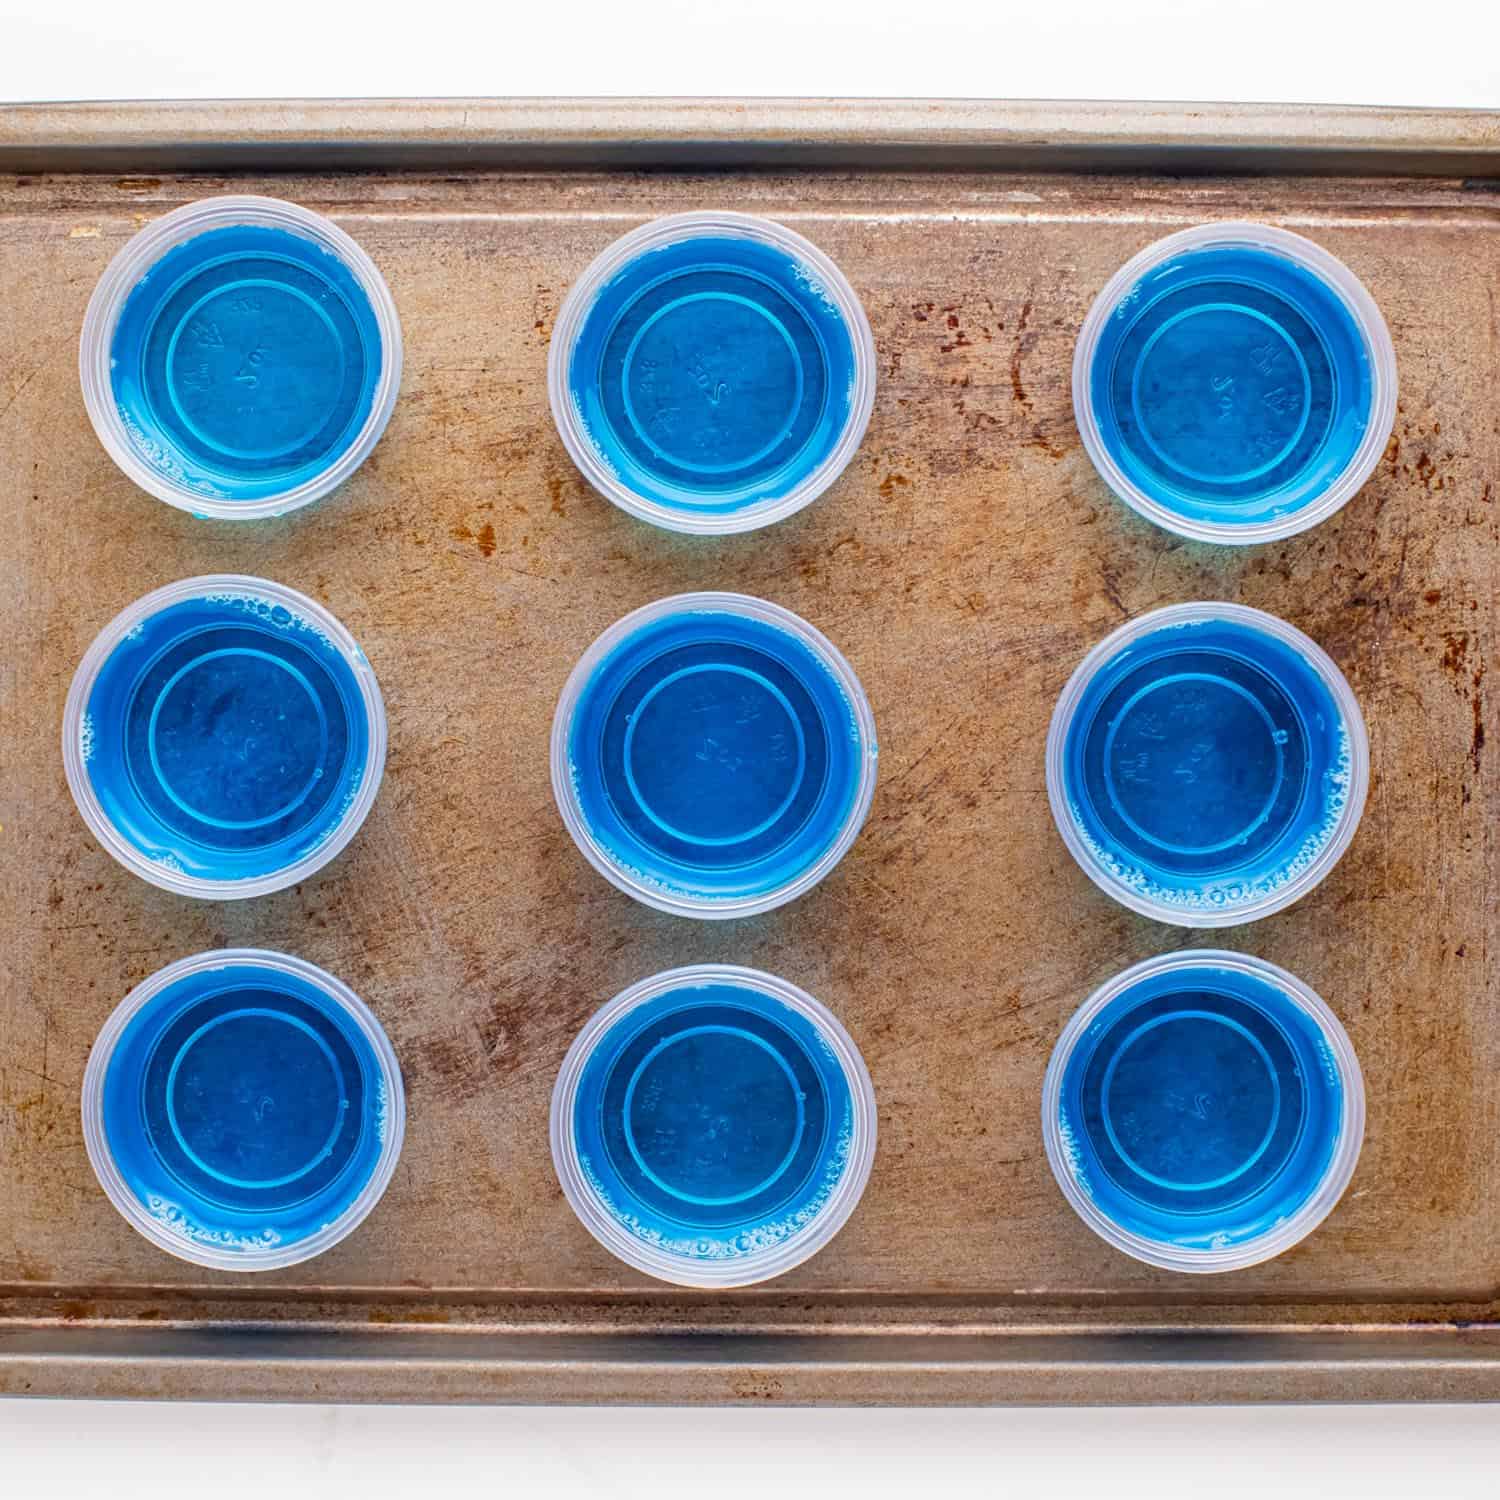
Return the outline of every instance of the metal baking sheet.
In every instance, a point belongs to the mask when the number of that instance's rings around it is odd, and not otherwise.
[[[1500,1397],[1500,1027],[1496,1023],[1496,567],[1500,552],[1500,125],[1484,114],[1043,105],[496,102],[42,107],[0,110],[0,1391],[50,1394],[421,1400],[921,1402]],[[1369,1135],[1350,1193],[1321,1230],[1277,1262],[1219,1278],[1178,1278],[1119,1257],[1077,1222],[1048,1175],[1037,1123],[1042,1070],[1058,1028],[1095,984],[1135,959],[1203,940],[1112,905],[1074,868],[1049,823],[1041,746],[1054,697],[1082,652],[1127,615],[1198,596],[1238,600],[1277,612],[1317,638],[1343,667],[1369,719],[1375,779],[1360,835],[1330,879],[1287,912],[1207,939],[1285,964],[1325,996],[1350,1029],[1369,1084]],[[615,617],[656,596],[700,587],[761,593],[807,616],[842,645],[866,683],[882,737],[881,778],[870,823],[838,871],[798,903],[752,921],[701,925],[645,910],[600,880],[569,845],[547,787],[547,734],[555,696],[578,653]],[[684,539],[633,522],[587,490],[554,436],[543,389],[549,327],[567,285],[608,240],[652,215],[714,205],[765,213],[802,230],[838,260],[868,307],[879,351],[879,390],[869,435],[844,479],[796,518],[747,537]],[[595,1007],[631,981],[675,963],[747,963],[785,975],[832,1005],[864,1048],[880,1101],[880,1152],[864,1203],[830,1248],[780,1281],[734,1294],[681,1293],[618,1266],[572,1219],[546,1149],[548,1091],[568,1041]],[[194,903],[145,886],[92,843],[65,791],[57,732],[72,667],[99,626],[143,591],[211,570],[261,573],[313,594],[348,624],[373,660],[391,711],[391,759],[374,813],[347,853],[300,887],[247,903]],[[1365,279],[1394,333],[1403,394],[1391,447],[1365,490],[1332,521],[1280,545],[1213,550],[1153,529],[1110,498],[1082,452],[1069,405],[1071,344],[1092,296],[1129,253],[1174,227],[1226,217],[1264,219],[1313,235]],[[197,521],[134,490],[94,440],[78,390],[76,343],[85,301],[108,259],[138,227],[175,204],[224,190],[276,193],[330,214],[370,250],[396,295],[407,347],[402,399],[375,455],[340,493],[290,518],[247,525]],[[135,1236],[96,1189],[80,1139],[78,1085],[94,1033],[131,985],[180,955],[229,943],[286,948],[340,974],[380,1015],[404,1064],[411,1110],[403,1165],[373,1218],[329,1255],[287,1271],[238,1280],[175,1262]]]

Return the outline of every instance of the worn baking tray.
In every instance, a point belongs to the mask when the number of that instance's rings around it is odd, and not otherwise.
[[[1496,1008],[1496,614],[1500,356],[1500,121],[1473,114],[1048,105],[579,103],[77,106],[0,111],[0,1148],[0,1390],[56,1394],[458,1400],[909,1402],[1500,1397],[1500,1031]],[[1219,1278],[1178,1278],[1120,1257],[1078,1223],[1049,1178],[1037,1125],[1042,1068],[1061,1023],[1097,982],[1137,958],[1200,940],[1114,906],[1073,866],[1048,821],[1041,750],[1052,700],[1083,650],[1128,614],[1195,596],[1236,599],[1280,613],[1324,643],[1349,676],[1369,719],[1375,780],[1361,833],[1331,878],[1292,909],[1219,938],[1295,970],[1329,1000],[1352,1033],[1369,1082],[1369,1136],[1350,1193],[1322,1229],[1279,1261]],[[569,844],[547,788],[548,720],[567,669],[602,626],[654,596],[697,587],[762,593],[810,617],[848,651],[870,693],[882,737],[882,777],[870,823],[838,871],[798,903],[748,922],[697,925],[640,907],[597,878]],[[654,214],[714,205],[767,213],[805,232],[837,258],[867,305],[880,353],[871,432],[846,477],[805,513],[752,536],[691,540],[637,525],[586,490],[554,435],[543,390],[548,333],[565,287],[611,237]],[[864,1204],[830,1248],[777,1283],[725,1296],[670,1290],[619,1266],[573,1221],[546,1150],[548,1090],[570,1037],[601,1001],[652,970],[705,959],[748,963],[785,975],[831,1004],[861,1043],[880,1097],[880,1152]],[[346,854],[303,886],[249,903],[192,903],[134,880],[93,843],[67,799],[57,729],[72,667],[101,623],[147,588],[207,571],[263,572],[331,606],[368,649],[390,704],[392,756],[374,814]],[[1186,545],[1113,503],[1083,454],[1069,408],[1071,342],[1092,296],[1126,255],[1170,228],[1215,217],[1266,219],[1312,234],[1362,276],[1390,321],[1404,392],[1389,452],[1362,494],[1332,521],[1280,545],[1235,550]],[[291,518],[242,526],[196,521],[135,491],[97,445],[78,394],[75,349],[85,299],[112,252],[155,213],[221,190],[274,192],[332,214],[372,252],[399,303],[408,361],[400,403],[376,454],[339,494]],[[360,1232],[318,1261],[237,1280],[174,1262],[131,1233],[94,1184],[81,1142],[77,1092],[90,1041],[118,998],[169,959],[224,943],[284,947],[344,976],[378,1012],[403,1060],[411,1105],[404,1160],[384,1201]]]

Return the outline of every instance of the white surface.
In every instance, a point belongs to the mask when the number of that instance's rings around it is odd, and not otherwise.
[[[222,1500],[315,1496],[323,1500],[448,1497],[641,1500],[704,1495],[716,1500],[845,1500],[1038,1500],[1182,1500],[1199,1495],[1219,1500],[1386,1500],[1495,1500],[1500,1449],[1496,1411],[1487,1407],[1205,1408],[1187,1410],[1003,1410],[999,1412],[650,1412],[460,1407],[173,1407],[0,1402],[0,1483],[14,1500],[155,1500],[180,1492]]]
[[[316,0],[171,0],[135,5],[89,0],[0,0],[0,99],[342,95],[711,94],[1160,98],[1500,107],[1500,7],[1492,0],[1039,0],[923,4],[916,0],[597,0],[318,4]],[[1500,1415],[1487,1408],[1310,1408],[988,1412],[634,1411],[196,1407],[0,1402],[0,1493],[21,1500],[103,1496],[123,1500],[187,1490],[225,1500],[241,1497],[491,1495],[655,1497],[662,1489],[734,1497],[864,1496],[1168,1497],[1435,1496],[1456,1500],[1500,1494]]]
[[[941,96],[1325,101],[1478,107],[1500,105],[1500,11],[1492,0],[966,0],[570,0],[552,4],[525,0],[368,0],[358,5],[302,0],[142,0],[0,0],[0,99],[377,95],[709,94]]]
[[[323,1500],[446,1497],[642,1500],[704,1495],[716,1500],[846,1500],[1034,1500],[1135,1499],[1287,1500],[1347,1496],[1363,1500],[1492,1500],[1497,1492],[1497,1414],[1489,1407],[1244,1408],[954,1411],[717,1411],[169,1406],[0,1402],[0,1483],[14,1500],[156,1500],[178,1492],[226,1500],[313,1496]]]

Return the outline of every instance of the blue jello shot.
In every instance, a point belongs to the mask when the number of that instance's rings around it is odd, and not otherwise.
[[[1333,661],[1306,635],[1266,612],[1226,603],[1196,603],[1163,608],[1125,624],[1088,653],[1064,689],[1052,717],[1046,748],[1046,778],[1052,813],[1064,841],[1083,871],[1114,899],[1144,915],[1183,927],[1217,927],[1247,922],[1284,908],[1325,878],[1355,835],[1369,781],[1368,745],[1362,716],[1349,686]]]
[[[619,1259],[661,1280],[696,1287],[742,1286],[782,1274],[824,1247],[854,1212],[870,1173],[876,1145],[876,1105],[868,1071],[850,1035],[823,1005],[795,986],[761,971],[703,964],[662,973],[628,988],[597,1012],[573,1043],[560,1070],[551,1105],[551,1152],[565,1196],[587,1230]]]
[[[863,437],[875,397],[875,349],[867,317],[847,280],[827,256],[803,237],[771,221],[736,213],[689,213],[656,220],[616,241],[586,269],[560,308],[549,350],[549,394],[556,425],[570,456],[593,486],[616,505],[656,525],[684,532],[725,533],[752,530],[793,514],[821,494],[843,471]]]
[[[1056,1045],[1044,1081],[1043,1128],[1047,1158],[1065,1198],[1087,1225],[1116,1248],[1152,1265],[1189,1273],[1243,1269],[1278,1255],[1305,1237],[1332,1211],[1355,1170],[1363,1136],[1365,1105],[1362,1075],[1348,1035],[1325,1003],[1299,979],[1270,963],[1223,950],[1188,950],[1138,963],[1101,987],[1068,1022]]]
[[[698,593],[667,598],[627,615],[596,640],[570,675],[556,710],[551,743],[552,786],[564,821],[577,846],[597,871],[636,899],[665,911],[702,918],[744,917],[791,901],[822,879],[851,846],[869,810],[875,784],[877,751],[871,707],[850,665],[831,642],[799,617],[766,601],[729,593]]]
[[[105,270],[86,311],[80,351],[81,381],[89,415],[105,449],[128,476],[158,498],[202,516],[249,519],[288,512],[328,494],[363,462],[385,429],[395,402],[403,359],[399,324],[391,295],[372,260],[352,238],[320,214],[268,197],[228,196],[191,203],[158,219],[130,240]]]
[[[85,822],[110,854],[127,868],[165,890],[212,899],[246,898],[290,886],[323,866],[348,844],[372,807],[383,774],[387,719],[373,671],[353,637],[327,610],[300,593],[263,579],[215,574],[181,581],[144,597],[117,616],[93,642],[75,674],[65,709],[62,750],[69,786]]]
[[[1128,261],[1101,291],[1080,332],[1073,367],[1073,403],[1085,447],[1099,473],[1118,496],[1145,517],[1188,538],[1224,543],[1258,543],[1291,535],[1331,516],[1369,479],[1387,444],[1395,416],[1397,377],[1392,341],[1376,305],[1351,271],[1319,246],[1295,234],[1263,224],[1228,223],[1197,227],[1166,237]]]
[[[162,1250],[199,1265],[233,1271],[267,1270],[300,1263],[340,1242],[373,1210],[394,1173],[404,1134],[404,1091],[396,1057],[378,1021],[346,984],[307,962],[268,950],[240,949],[205,953],[175,962],[141,984],[120,1004],[101,1031],[85,1070],[82,1105],[85,1141],[91,1164],[110,1201],[133,1227]]]

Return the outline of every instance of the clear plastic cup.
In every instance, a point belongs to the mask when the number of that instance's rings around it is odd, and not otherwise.
[[[358,644],[334,616],[310,598],[274,582],[240,575],[211,575],[181,581],[148,594],[117,615],[92,643],[75,673],[65,706],[61,746],[69,788],[87,825],[106,850],[125,867],[160,888],[204,899],[240,899],[279,890],[308,877],[343,851],[371,809],[383,775],[388,724],[376,678]]]
[[[663,599],[623,617],[592,644],[568,678],[556,709],[551,740],[551,783],[564,823],[585,859],[620,890],[659,910],[710,919],[754,915],[795,899],[827,875],[852,845],[869,811],[876,779],[877,748],[871,707],[849,662],[818,630],[781,607],[736,593],[693,593]]]
[[[1192,603],[1161,608],[1122,625],[1087,654],[1064,688],[1052,716],[1046,746],[1046,781],[1052,813],[1064,842],[1083,872],[1116,901],[1145,916],[1181,927],[1220,927],[1248,922],[1281,910],[1318,884],[1337,863],[1357,830],[1369,783],[1369,746],[1358,703],[1334,661],[1303,633],[1264,611],[1227,603]]]
[[[868,1180],[876,1147],[876,1104],[868,1072],[853,1040],[827,1008],[795,986],[768,974],[735,966],[701,965],[661,973],[629,987],[594,1014],[566,1054],[552,1097],[550,1131],[554,1163],[566,1198],[585,1228],[614,1256],[647,1274],[678,1285],[708,1288],[743,1286],[785,1273],[824,1247],[852,1215]]]
[[[1066,1024],[1052,1054],[1043,1084],[1042,1123],[1046,1156],[1063,1195],[1089,1228],[1122,1252],[1151,1265],[1183,1272],[1222,1272],[1259,1264],[1299,1243],[1332,1211],[1354,1174],[1364,1132],[1365,1096],[1361,1070],[1348,1036],[1328,1006],[1297,977],[1263,960],[1220,950],[1186,950],[1138,963],[1101,986]]]
[[[332,221],[297,205],[266,197],[224,196],[190,203],[157,219],[133,237],[107,266],[87,306],[80,345],[80,374],[86,409],[105,450],[135,483],[160,499],[200,516],[243,520],[282,514],[321,499],[349,477],[369,455],[387,425],[396,400],[402,365],[401,329],[389,289],[368,254]]]
[[[228,949],[182,958],[133,989],[107,1020],[88,1059],[82,1090],[82,1118],[87,1155],[104,1191],[124,1219],[144,1237],[179,1259],[221,1271],[265,1271],[301,1263],[341,1242],[371,1213],[389,1184],[401,1152],[405,1121],[404,1089],[397,1059],[379,1022],[346,984],[304,960],[265,950]]]
[[[1154,523],[1191,539],[1236,544],[1265,542],[1297,533],[1335,514],[1369,478],[1386,447],[1395,417],[1397,378],[1394,349],[1379,309],[1354,274],[1319,245],[1285,230],[1252,222],[1203,225],[1170,235],[1134,255],[1107,283],[1084,320],[1075,351],[1072,379],[1074,408],[1084,446],[1100,475],[1119,498]]]
[[[790,516],[822,494],[846,467],[866,431],[875,395],[875,348],[867,316],[846,278],[825,254],[800,235],[774,222],[737,212],[684,213],[655,220],[617,240],[588,267],[569,292],[556,319],[549,350],[548,392],[556,427],[573,461],[597,491],[626,511],[661,527],[689,533],[722,534],[752,530]]]

